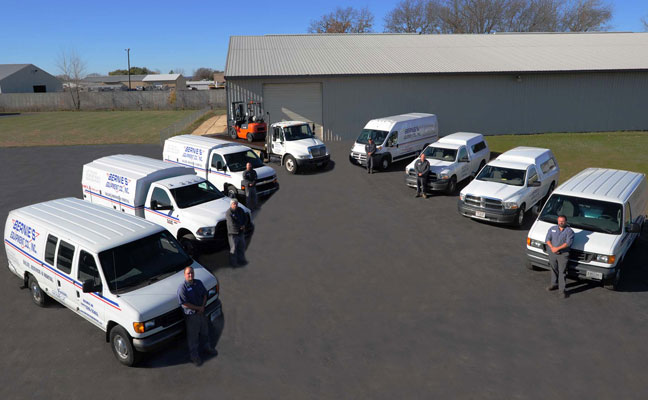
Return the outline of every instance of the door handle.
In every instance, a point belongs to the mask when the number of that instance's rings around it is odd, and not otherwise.
[[[79,291],[76,291],[77,298],[80,298],[80,294]]]
[[[60,280],[57,280],[58,287],[62,286],[61,285]]]

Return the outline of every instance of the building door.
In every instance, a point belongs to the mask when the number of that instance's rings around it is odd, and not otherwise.
[[[44,85],[34,85],[33,88],[34,93],[45,93],[46,91],[46,86]]]
[[[315,136],[322,138],[323,130],[322,107],[322,87],[321,83],[288,83],[284,84],[263,84],[264,108],[270,115],[270,123],[292,120],[302,121],[315,124]]]

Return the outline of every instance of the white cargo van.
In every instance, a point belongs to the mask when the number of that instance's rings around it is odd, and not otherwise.
[[[200,247],[208,244],[217,245],[225,245],[227,241],[225,214],[229,207],[229,199],[202,177],[196,176],[192,168],[166,163],[162,161],[135,155],[114,155],[101,158],[84,165],[82,178],[83,198],[89,202],[141,217],[161,225],[170,231],[179,240],[186,252],[192,256],[196,255]],[[250,236],[254,230],[248,208],[243,207],[249,217],[248,229],[245,234]]]
[[[470,178],[475,177],[478,173],[490,159],[490,150],[483,136],[479,133],[457,132],[442,138],[426,147],[423,153],[430,164],[427,191],[437,191],[442,190],[449,194],[456,192],[458,183]],[[417,175],[414,170],[415,159],[405,169],[406,184],[416,189]]]
[[[195,278],[201,280],[209,292],[206,311],[219,330],[223,327],[223,313],[218,295],[219,289],[217,278],[188,256],[170,233],[158,225],[133,216],[121,213],[74,198],[67,198],[36,204],[11,211],[7,217],[4,234],[4,242],[10,271],[17,275],[30,290],[33,301],[43,307],[49,298],[53,298],[105,332],[105,337],[118,361],[129,366],[135,363],[140,352],[154,351],[184,331],[183,315],[177,299],[177,289],[184,280],[183,269],[191,265],[195,271]],[[33,331],[46,333],[47,329]]]
[[[287,171],[293,174],[306,167],[314,167],[323,169],[327,166],[330,159],[330,154],[325,144],[314,136],[313,131],[308,123],[301,121],[284,121],[273,123],[270,128],[270,134],[266,136],[265,152],[268,159],[275,158],[280,158],[280,164],[284,166]]]
[[[242,183],[243,179],[243,173],[246,169],[246,164],[250,161],[257,174],[257,195],[261,197],[270,195],[279,189],[276,173],[271,167],[265,166],[263,162],[251,148],[240,144],[218,139],[192,135],[181,135],[167,139],[164,144],[163,155],[163,160],[169,163],[193,168],[198,175],[206,179],[230,197],[245,196],[245,187]]]
[[[559,179],[559,166],[550,149],[527,147],[517,147],[502,154],[482,168],[474,180],[461,191],[458,206],[459,213],[467,217],[501,223],[512,223],[518,226],[522,225],[527,211],[542,203],[554,189]]]
[[[568,223],[575,233],[568,264],[568,273],[575,277],[602,282],[606,288],[614,290],[618,288],[622,273],[623,261],[630,247],[640,234],[645,220],[646,208],[648,204],[648,187],[645,174],[619,170],[592,168],[587,168],[559,186],[551,195],[528,234],[527,243],[527,267],[533,269],[537,267],[548,269],[548,260],[546,246],[546,234],[550,227],[556,224],[558,215],[565,215]]]
[[[375,165],[384,170],[388,168],[392,162],[417,156],[429,144],[438,140],[438,124],[436,115],[423,113],[410,113],[371,120],[367,123],[352,147],[349,158],[351,163],[366,166],[367,162],[365,147],[371,137],[377,147],[374,160]]]

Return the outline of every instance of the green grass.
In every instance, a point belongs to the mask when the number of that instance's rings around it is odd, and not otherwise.
[[[501,153],[517,146],[526,146],[550,148],[556,157],[561,168],[560,181],[565,181],[582,170],[589,167],[597,167],[627,170],[648,174],[648,132],[637,132],[629,131],[625,132],[566,133],[559,133],[524,135],[511,135],[489,136],[486,139],[492,152]]]
[[[66,145],[133,143],[154,143],[159,142],[159,132],[163,129],[195,112],[195,110],[184,110],[180,111],[107,111],[85,112],[54,112],[24,113],[20,115],[0,117],[0,147]]]

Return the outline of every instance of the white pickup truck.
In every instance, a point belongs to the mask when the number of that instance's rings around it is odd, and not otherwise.
[[[430,171],[427,183],[427,191],[438,191],[442,190],[449,194],[455,193],[458,183],[466,179],[474,177],[490,159],[490,150],[483,136],[478,133],[458,132],[442,138],[426,147],[422,152],[430,164]],[[405,179],[408,186],[416,188],[417,176],[414,170],[415,159],[405,169]]]
[[[542,205],[544,201],[553,190],[558,182],[560,169],[556,160],[551,150],[531,147],[517,147],[502,154],[485,166],[479,173],[476,178],[461,191],[458,206],[459,213],[467,217],[500,223],[512,223],[520,227],[524,222],[525,213],[537,204]]]
[[[227,232],[225,214],[229,207],[229,199],[203,178],[195,175],[193,168],[180,166],[145,157],[132,155],[114,155],[101,158],[84,165],[82,178],[83,196],[85,200],[123,212],[141,217],[163,226],[175,236],[188,254],[195,256],[200,248],[208,244],[219,246],[227,244]],[[248,214],[248,227],[245,234],[249,236],[254,232],[249,209],[241,206]]]
[[[279,158],[281,165],[284,165],[287,171],[293,174],[297,173],[301,169],[307,167],[315,167],[323,169],[327,166],[330,159],[330,154],[325,144],[320,140],[314,137],[313,132],[309,124],[301,121],[282,121],[271,125],[268,135],[266,134],[265,155],[268,159],[275,158]]]

